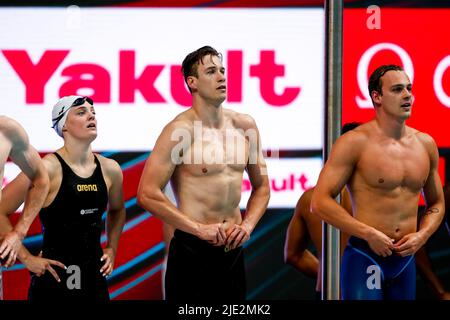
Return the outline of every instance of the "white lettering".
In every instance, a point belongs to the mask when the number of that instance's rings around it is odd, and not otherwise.
[[[370,62],[374,55],[380,51],[385,50],[390,50],[396,53],[402,61],[403,67],[406,73],[410,78],[411,83],[413,83],[414,75],[414,69],[412,61],[410,57],[406,51],[401,47],[395,44],[391,43],[380,43],[371,47],[365,51],[360,60],[357,69],[357,80],[358,84],[362,97],[358,96],[355,97],[357,105],[361,108],[372,108],[373,106],[367,87],[368,87],[368,70]]]
[[[442,82],[443,80],[443,76],[446,70],[449,68],[450,64],[450,55],[447,56],[441,60],[436,68],[433,79],[433,84],[436,95],[440,102],[447,107],[450,108],[450,96],[444,91]]]

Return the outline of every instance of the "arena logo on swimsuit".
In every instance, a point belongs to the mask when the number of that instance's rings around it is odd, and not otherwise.
[[[250,78],[257,78],[259,82],[259,91],[262,98],[267,104],[276,107],[282,107],[291,104],[299,95],[301,91],[301,86],[287,86],[283,88],[275,85],[275,79],[285,77],[286,64],[275,63],[276,54],[275,50],[259,50],[259,63],[251,64],[244,71],[244,55],[243,50],[228,50],[226,54],[227,86],[228,94],[227,101],[239,103],[243,101],[243,73],[248,71]],[[147,103],[164,103],[168,102],[155,85],[164,69],[170,68],[170,93],[174,101],[181,106],[191,106],[191,96],[186,87],[180,65],[170,65],[158,64],[146,65],[140,75],[136,75],[136,50],[120,50],[118,56],[119,79],[118,98],[118,103],[135,103],[136,92],[140,92]],[[2,54],[25,86],[25,100],[27,104],[44,104],[46,86],[69,54],[71,50],[44,50],[37,63],[33,63],[27,50],[1,50]],[[59,96],[69,95],[81,89],[91,89],[94,94],[90,95],[96,103],[111,103],[111,73],[103,65],[91,63],[76,63],[62,68],[61,76],[70,78],[60,86]]]
[[[87,192],[93,191],[97,192],[97,185],[95,184],[78,184],[77,186],[77,190],[78,192],[82,192],[89,191]]]

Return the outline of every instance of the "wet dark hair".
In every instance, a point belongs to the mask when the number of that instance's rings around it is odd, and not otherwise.
[[[187,77],[192,76],[198,77],[198,66],[200,62],[203,63],[203,57],[210,55],[219,57],[220,60],[222,60],[222,54],[215,49],[210,46],[204,46],[188,54],[185,58],[182,63],[182,72],[187,85]],[[189,91],[192,92],[192,91],[188,84]]]
[[[386,72],[391,71],[404,71],[404,70],[401,66],[390,64],[392,65],[383,65],[377,68],[370,76],[368,86],[369,94],[373,104],[373,101],[371,93],[374,91],[378,92],[378,93],[382,94],[382,85],[381,78]]]
[[[341,134],[343,134],[356,128],[361,124],[358,122],[350,122],[345,124],[344,124],[341,129]]]

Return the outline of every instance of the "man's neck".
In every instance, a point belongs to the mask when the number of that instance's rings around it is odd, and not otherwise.
[[[399,140],[406,135],[406,127],[405,120],[399,119],[395,119],[386,115],[387,114],[379,113],[375,119],[378,126],[385,135],[396,140]]]
[[[202,123],[203,127],[204,126],[215,128],[220,128],[223,123],[223,109],[222,105],[214,105],[210,103],[203,101],[195,101],[195,99],[192,107],[197,117]]]

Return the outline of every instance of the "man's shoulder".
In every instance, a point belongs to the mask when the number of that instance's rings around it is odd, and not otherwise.
[[[176,116],[171,121],[166,124],[165,129],[171,129],[169,130],[178,129],[186,129],[191,130],[194,126],[195,118],[189,110],[186,111],[181,113]]]
[[[363,153],[366,148],[370,146],[371,135],[370,128],[366,128],[359,126],[359,127],[349,131],[340,136],[336,141],[332,148],[333,152],[333,158],[347,159],[347,157],[351,157],[355,159],[359,157]]]
[[[256,128],[256,123],[253,117],[248,114],[242,113],[229,109],[223,108],[225,117],[231,120],[236,128],[242,129],[245,130],[252,128]]]
[[[427,148],[436,148],[436,144],[435,141],[432,136],[427,133],[419,131],[419,130],[413,128],[409,128],[411,133],[412,134]]]
[[[371,133],[371,124],[367,123],[369,124],[363,124],[352,130],[348,131],[340,136],[339,139],[342,142],[340,143],[361,144],[365,143],[370,139]]]

